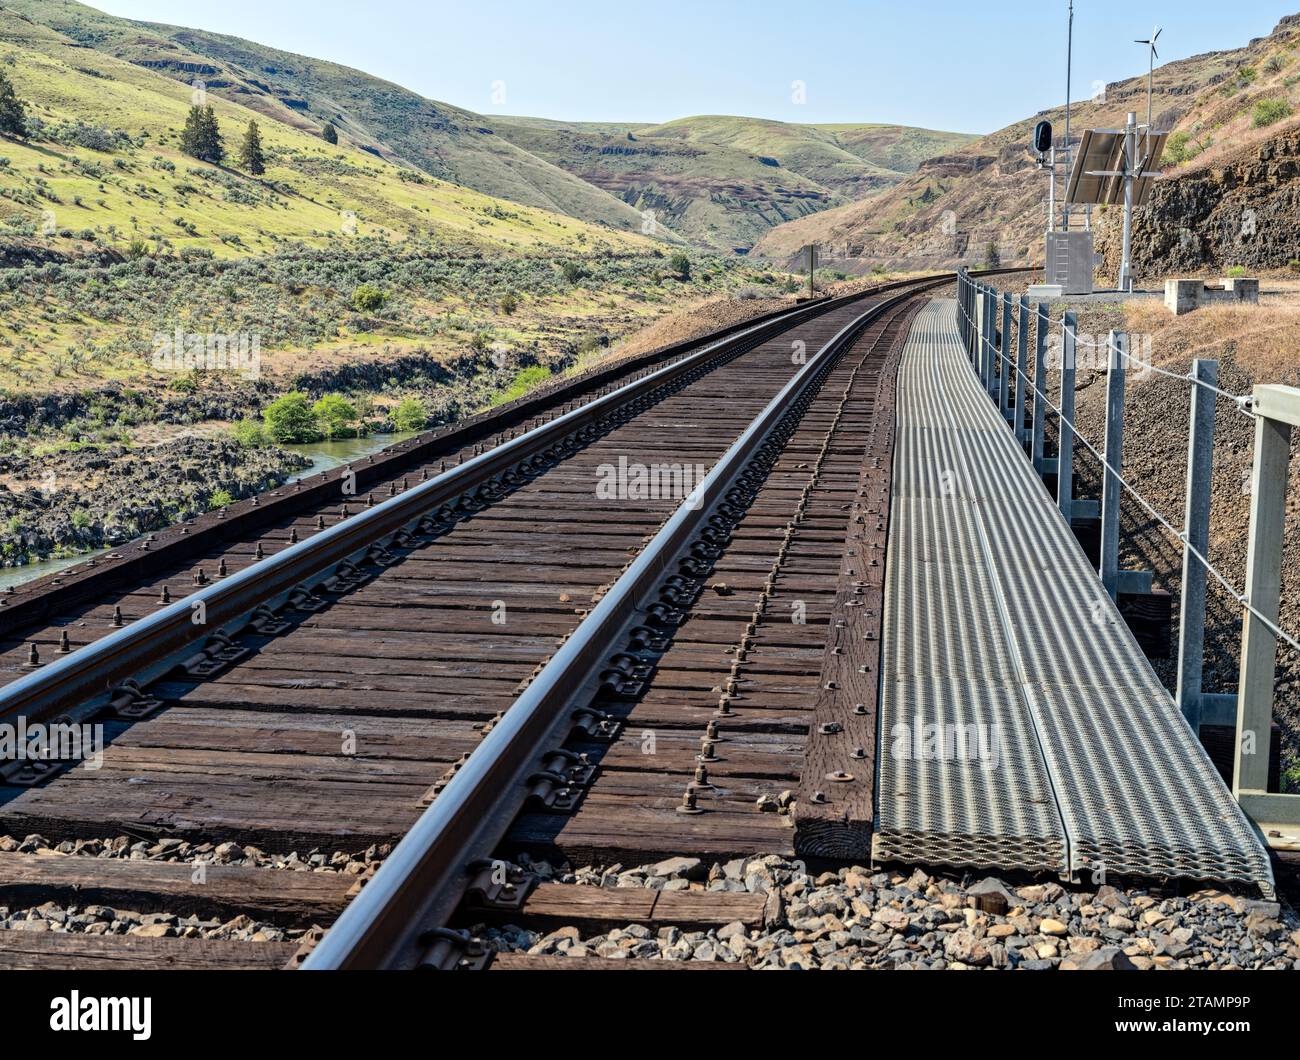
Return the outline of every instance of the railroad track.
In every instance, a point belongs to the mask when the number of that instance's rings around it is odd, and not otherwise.
[[[145,844],[137,859],[9,853],[0,866],[0,894],[11,908],[25,896],[142,904],[204,918],[244,911],[300,929],[342,916],[322,940],[229,942],[175,921],[135,935],[58,933],[8,940],[0,965],[101,967],[107,962],[202,966],[407,967],[480,963],[472,939],[450,927],[476,915],[525,914],[540,894],[505,855],[517,852],[572,862],[796,851],[786,803],[797,795],[813,852],[835,852],[847,803],[869,806],[875,722],[867,709],[842,762],[817,737],[827,691],[872,700],[872,653],[886,520],[892,357],[922,294],[951,280],[943,276],[804,307],[655,361],[621,366],[562,392],[419,442],[371,467],[351,468],[182,528],[6,601],[7,638],[0,660],[0,720],[34,725],[102,723],[109,743],[100,768],[18,760],[5,765],[1,832],[67,842],[125,835]],[[353,875],[213,864],[196,883],[193,863],[166,861],[169,851],[233,842],[273,852],[316,852],[317,864],[371,847],[370,866]],[[847,657],[863,669],[848,671],[840,633],[849,627],[860,639]]]

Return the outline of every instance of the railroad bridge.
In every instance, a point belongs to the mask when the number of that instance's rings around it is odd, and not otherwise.
[[[1090,503],[1074,497],[1074,366],[1067,362],[1055,400],[1047,387],[1048,313],[991,286],[1010,277],[961,272],[806,303],[638,358],[604,365],[503,407],[394,446],[366,462],[284,486],[24,586],[0,598],[0,720],[29,734],[103,733],[100,756],[15,757],[0,770],[0,832],[65,839],[131,836],[328,853],[395,844],[363,886],[295,872],[272,883],[254,867],[214,872],[200,895],[187,885],[190,866],[0,853],[0,892],[108,896],[145,893],[219,909],[286,907],[331,928],[312,946],[5,933],[0,958],[26,966],[394,966],[474,964],[482,955],[455,926],[465,909],[573,916],[572,900],[521,870],[522,855],[575,865],[769,853],[821,861],[983,868],[1094,883],[1109,878],[1208,881],[1272,895],[1275,863],[1297,847],[1294,804],[1269,788],[1268,765],[1277,622],[1283,486],[1297,392],[1262,386],[1244,408],[1259,424],[1241,688],[1236,698],[1202,694],[1199,676],[1207,550],[1206,388],[1215,389],[1208,365],[1194,367],[1185,573],[1180,626],[1183,682],[1165,690],[1143,651],[1140,620],[1120,604],[1150,581],[1117,568],[1125,338],[1114,335],[1096,560],[1071,528]],[[628,917],[743,920],[745,896],[652,895]],[[609,490],[610,479],[631,465],[704,469],[683,490]],[[1236,727],[1218,768],[1202,744],[1203,725]],[[1075,324],[1068,313],[1059,323],[1072,356]]]

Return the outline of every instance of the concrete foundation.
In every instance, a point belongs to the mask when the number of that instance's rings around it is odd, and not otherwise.
[[[1192,278],[1166,279],[1165,286],[1165,304],[1174,315],[1183,315],[1205,305],[1216,304],[1257,304],[1259,300],[1259,280],[1255,278],[1225,278],[1214,284]]]

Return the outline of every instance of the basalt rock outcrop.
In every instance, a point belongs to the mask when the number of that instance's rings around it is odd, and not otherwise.
[[[1134,211],[1132,258],[1137,276],[1156,277],[1199,271],[1224,271],[1236,265],[1252,271],[1285,268],[1300,260],[1300,130],[1269,139],[1231,161],[1179,177],[1157,181],[1147,204]],[[1098,249],[1103,253],[1108,274],[1118,270],[1120,250],[1120,211],[1109,210]]]

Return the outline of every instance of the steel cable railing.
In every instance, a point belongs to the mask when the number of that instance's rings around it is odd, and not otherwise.
[[[1105,470],[1212,576],[1237,603],[1263,624],[1268,631],[1300,654],[1300,639],[1287,632],[1257,609],[1243,590],[1239,590],[1207,556],[1190,544],[1190,534],[1188,528],[1178,529],[1133,485],[1079,429],[1076,421],[1066,416],[1021,368],[994,343],[971,315],[963,298],[958,298],[958,306],[965,332],[973,337],[978,347],[986,348],[988,353],[1023,379],[1030,389],[1069,429],[1073,438],[1078,439],[1096,458]],[[1200,386],[1231,402],[1246,415],[1254,419],[1251,396],[1234,395],[1189,374],[1184,375],[1156,368],[1134,357],[1108,337],[1105,347],[1130,362],[1172,378]],[[1068,332],[1064,318],[1059,329],[1064,337]],[[975,284],[964,276],[959,282]]]

